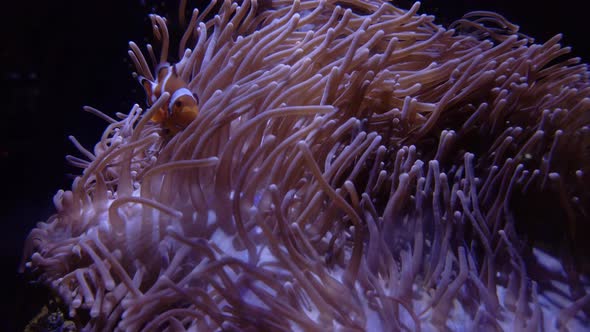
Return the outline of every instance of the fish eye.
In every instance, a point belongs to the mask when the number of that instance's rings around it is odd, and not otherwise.
[[[180,101],[176,101],[174,104],[175,107],[180,108],[181,106],[181,102]]]

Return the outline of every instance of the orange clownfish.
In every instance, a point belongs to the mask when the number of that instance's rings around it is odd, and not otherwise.
[[[157,79],[153,82],[141,76],[140,81],[146,92],[148,106],[153,105],[160,96],[167,91],[170,95],[169,102],[154,113],[150,120],[154,122],[162,124],[163,127],[173,133],[175,133],[187,127],[197,116],[199,112],[197,96],[188,89],[188,84],[178,74],[175,66],[171,66],[167,64],[160,67],[157,71]]]

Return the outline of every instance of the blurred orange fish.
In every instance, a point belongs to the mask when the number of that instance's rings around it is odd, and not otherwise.
[[[198,103],[198,97],[186,87],[189,85],[177,74],[176,67],[168,64],[164,64],[157,69],[157,76],[155,82],[149,80],[140,76],[140,81],[146,92],[148,105],[151,106],[164,92],[168,92],[170,95],[169,103],[157,110],[150,120],[162,124],[164,128],[174,134],[187,127],[197,116],[199,112]]]

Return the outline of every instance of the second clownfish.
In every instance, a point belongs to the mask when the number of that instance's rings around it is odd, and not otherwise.
[[[170,96],[168,104],[155,111],[150,120],[154,122],[162,124],[163,127],[174,134],[187,127],[197,116],[199,112],[197,96],[188,89],[188,84],[178,74],[175,67],[166,64],[160,67],[157,72],[155,83],[143,77],[139,79],[146,92],[148,105],[151,106],[164,92],[168,92]]]

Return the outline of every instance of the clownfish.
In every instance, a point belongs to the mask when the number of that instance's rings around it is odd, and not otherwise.
[[[155,82],[150,81],[144,77],[140,77],[139,79],[146,93],[148,106],[152,106],[156,101],[164,92],[168,92],[170,96],[168,104],[155,111],[150,120],[160,124],[174,134],[187,127],[197,116],[199,112],[197,95],[191,92],[188,88],[188,84],[178,74],[175,66],[166,64],[161,66],[157,70],[157,76]]]

